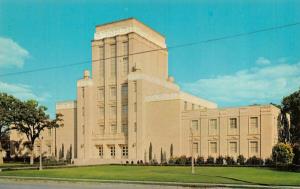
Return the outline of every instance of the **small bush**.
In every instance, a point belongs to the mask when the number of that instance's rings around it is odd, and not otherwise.
[[[175,165],[176,161],[176,158],[171,157],[168,162],[168,164],[173,165]]]
[[[263,160],[262,159],[255,156],[251,156],[253,157],[248,158],[246,162],[247,165],[263,165]]]
[[[158,161],[156,159],[152,159],[149,163],[151,164],[149,165],[158,165]]]
[[[218,156],[216,159],[216,164],[221,165],[225,164],[224,163],[224,157],[222,156]]]
[[[201,165],[205,163],[204,157],[198,156],[196,159],[196,163],[197,165]]]
[[[292,164],[294,156],[293,150],[290,144],[278,143],[273,147],[272,154],[272,158],[273,162],[277,165],[277,164],[282,165],[288,165]]]
[[[294,156],[293,160],[293,164],[298,165],[300,165],[300,145],[299,144],[294,146],[293,147],[293,152],[295,156]]]
[[[180,156],[180,157],[176,159],[176,164],[179,165],[186,165],[187,161],[187,157],[184,155],[182,156]]]
[[[267,158],[266,160],[265,158],[265,165],[268,166],[272,166],[273,164],[273,162],[271,158]]]
[[[206,164],[214,164],[215,163],[214,158],[214,157],[209,156],[206,161]]]
[[[246,159],[243,155],[239,155],[237,158],[237,163],[240,165],[244,165],[246,160]]]
[[[234,165],[236,163],[233,157],[228,156],[226,157],[225,158],[227,166],[228,165]]]

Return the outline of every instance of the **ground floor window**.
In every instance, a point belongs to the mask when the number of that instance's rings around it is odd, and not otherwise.
[[[101,158],[103,158],[103,154],[104,156],[103,151],[103,146],[101,146],[103,145],[99,146],[98,151],[100,159]]]
[[[250,144],[250,152],[253,154],[257,154],[258,152],[258,142],[256,141],[251,141]]]
[[[110,150],[111,156],[113,159],[115,156],[115,145],[111,145],[113,146],[110,146]]]
[[[127,146],[122,146],[122,156],[123,158],[127,158],[128,156],[128,146],[126,145]]]

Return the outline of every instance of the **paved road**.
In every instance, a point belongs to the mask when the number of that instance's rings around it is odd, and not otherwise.
[[[92,184],[86,183],[80,183],[52,182],[40,181],[36,182],[32,181],[22,181],[4,180],[0,180],[0,189],[175,189],[188,189],[191,187],[187,187],[165,186],[153,185],[131,184],[125,184],[99,183]]]

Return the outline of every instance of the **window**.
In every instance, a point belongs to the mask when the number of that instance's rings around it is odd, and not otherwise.
[[[115,146],[113,144],[111,147],[110,145],[110,149],[111,157],[114,158],[115,158]]]
[[[184,110],[187,110],[187,102],[185,100],[184,105]]]
[[[47,145],[47,153],[50,154],[51,154],[51,145]]]
[[[122,98],[128,98],[128,84],[126,83],[127,84],[123,84],[121,88],[121,94]]]
[[[194,110],[195,106],[196,105],[192,104],[192,110]]]
[[[85,96],[85,88],[84,87],[80,88],[82,89],[82,98],[86,97]]]
[[[84,136],[85,132],[85,125],[82,125],[82,133]]]
[[[128,156],[128,147],[129,146],[126,145],[122,146],[122,156],[123,158],[127,158]]]
[[[137,112],[137,103],[135,101],[134,106],[134,111]]]
[[[104,57],[105,59],[104,54],[104,48],[102,45],[99,50],[99,60],[100,58],[99,65],[99,75],[100,79],[103,79],[104,77],[104,72],[105,68],[104,67]]]
[[[134,132],[137,132],[137,123],[135,121],[134,126]]]
[[[237,153],[237,142],[229,142],[229,149],[231,154],[233,154]]]
[[[122,114],[127,115],[128,111],[128,105],[122,105]]]
[[[237,129],[237,119],[235,118],[230,118],[230,129]]]
[[[258,131],[258,118],[256,117],[251,117],[250,120],[250,133],[257,133]]]
[[[123,53],[124,55],[128,55],[129,51],[128,50],[129,46],[128,45],[128,41],[124,41],[126,42],[123,42]]]
[[[116,100],[115,97],[116,99],[116,91],[117,93],[116,88],[114,85],[114,87],[110,87],[110,95],[111,99]]]
[[[111,124],[111,132],[112,134],[116,134],[117,132],[117,125],[115,124]]]
[[[126,124],[122,124],[122,133],[127,134],[128,132],[128,125]]]
[[[217,119],[210,119],[209,122],[209,134],[212,135],[217,135],[217,129],[218,131],[217,123]]]
[[[51,129],[48,129],[48,136],[51,136]]]
[[[126,76],[128,74],[129,70],[128,65],[129,67],[128,61],[129,63],[128,58],[129,57],[124,57],[123,60],[123,75]]]
[[[210,148],[210,153],[214,154],[217,153],[217,142],[210,142],[210,146],[209,150]]]
[[[117,109],[116,111],[116,106],[111,106],[110,109],[110,114],[111,118],[114,118],[112,119],[116,118],[117,111],[116,113]]]
[[[104,134],[105,130],[105,129],[104,125],[100,125],[99,128],[99,132],[100,134]]]
[[[258,142],[256,141],[251,141],[250,144],[250,151],[253,155],[254,154],[258,153]]]
[[[193,143],[193,150],[192,148],[193,152],[194,153],[198,153],[198,148],[199,150],[198,145],[198,143]]]
[[[111,77],[115,77],[116,75],[116,57],[115,59],[116,55],[116,45],[114,44],[113,43],[110,47],[111,53],[111,66],[110,64]]]
[[[98,100],[104,100],[104,89],[103,88],[99,88],[98,91],[98,95],[97,96]]]
[[[100,158],[103,158],[104,153],[103,148],[103,147],[101,144],[98,148],[98,154]]]
[[[193,131],[194,130],[198,130],[198,120],[192,120],[191,124],[192,126]]]
[[[102,119],[104,119],[105,115],[105,111],[104,107],[99,107],[99,117]]]
[[[82,116],[85,116],[85,109],[83,105],[82,110]]]

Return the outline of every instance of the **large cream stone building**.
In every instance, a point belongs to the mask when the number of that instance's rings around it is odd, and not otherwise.
[[[145,162],[149,162],[149,151],[153,151],[151,156],[159,162],[162,154],[168,159],[172,156],[190,155],[207,157],[212,156],[230,156],[237,157],[240,153],[246,157],[255,156],[266,158],[270,156],[273,145],[277,143],[277,118],[280,111],[272,105],[260,106],[252,106],[232,108],[217,108],[217,104],[183,92],[168,72],[168,53],[164,36],[135,19],[131,18],[97,26],[92,43],[92,72],[85,71],[82,79],[77,82],[77,100],[56,103],[56,111],[64,115],[64,127],[52,131],[52,152],[56,157],[65,158],[69,153],[76,164],[122,163],[141,160]]]

